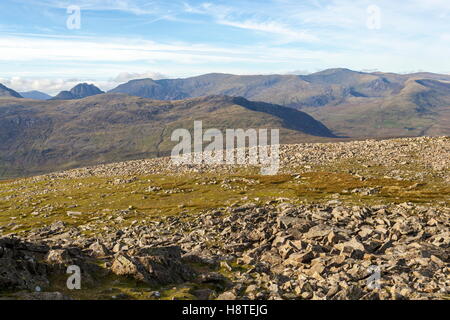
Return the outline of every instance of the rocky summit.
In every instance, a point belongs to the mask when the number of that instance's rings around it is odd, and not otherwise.
[[[72,88],[70,91],[61,91],[58,95],[51,99],[54,100],[74,100],[96,95],[104,93],[104,92],[94,85],[93,84],[81,83]]]
[[[4,299],[216,299],[224,300],[247,299],[353,300],[358,299],[449,299],[450,281],[449,257],[450,237],[450,138],[440,137],[291,145],[281,146],[281,171],[275,176],[261,176],[258,169],[252,166],[212,165],[173,165],[168,158],[131,161],[72,170],[24,179],[0,182],[0,296]],[[78,266],[81,271],[81,289],[69,290],[67,284],[69,266]]]

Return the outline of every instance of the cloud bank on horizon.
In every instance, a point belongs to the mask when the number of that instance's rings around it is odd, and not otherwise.
[[[212,72],[248,74],[288,73],[297,70],[311,72],[334,67],[344,67],[356,70],[377,70],[403,73],[421,71],[450,73],[450,0],[413,0],[401,2],[386,0],[308,0],[176,0],[170,1],[156,0],[8,0],[0,2],[0,81],[18,91],[39,90],[53,94],[81,81],[93,82],[105,90],[131,79],[149,77],[156,78],[189,76]]]

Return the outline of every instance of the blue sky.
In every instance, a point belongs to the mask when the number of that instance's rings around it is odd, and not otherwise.
[[[18,91],[36,89],[53,94],[82,81],[95,83],[105,90],[131,79],[144,77],[163,78],[185,77],[212,72],[244,74],[293,73],[308,73],[334,67],[344,67],[356,70],[375,70],[405,73],[419,71],[450,73],[450,0],[413,0],[403,1],[381,0],[226,0],[199,1],[195,0],[150,1],[143,0],[1,0],[0,8],[0,81]],[[80,29],[69,29],[66,22],[71,15],[66,11],[69,6],[80,7]]]

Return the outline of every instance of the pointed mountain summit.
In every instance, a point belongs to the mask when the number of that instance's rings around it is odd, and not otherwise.
[[[94,85],[93,84],[81,83],[72,88],[70,91],[61,91],[58,95],[51,99],[54,100],[71,100],[80,99],[104,93],[104,92]]]
[[[10,97],[19,98],[23,98],[19,93],[7,87],[2,84],[0,84],[0,97]]]

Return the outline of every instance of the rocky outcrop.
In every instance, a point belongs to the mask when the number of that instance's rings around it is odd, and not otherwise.
[[[69,91],[61,91],[58,95],[51,99],[52,100],[69,100],[80,99],[104,93],[104,92],[99,89],[99,88],[92,84],[82,83],[74,87]]]
[[[225,190],[239,184],[238,201],[231,201],[224,205],[188,211],[185,205],[179,205],[180,212],[168,215],[163,205],[155,214],[141,213],[136,203],[127,203],[128,209],[104,209],[90,213],[74,204],[55,209],[45,202],[29,209],[29,218],[55,222],[30,230],[19,226],[24,223],[22,216],[9,217],[5,226],[0,226],[0,233],[9,234],[0,240],[0,298],[6,291],[20,294],[15,298],[61,298],[69,293],[54,287],[52,275],[65,275],[67,265],[78,265],[82,272],[83,286],[96,289],[107,280],[109,288],[96,292],[112,299],[130,299],[129,293],[119,292],[117,283],[126,283],[141,294],[138,298],[159,299],[175,298],[166,293],[177,288],[184,290],[181,298],[214,299],[232,300],[237,299],[444,299],[450,296],[450,211],[445,191],[445,182],[448,178],[450,139],[442,138],[397,139],[386,141],[360,141],[348,143],[291,145],[281,147],[282,177],[286,178],[288,191],[312,177],[323,179],[321,175],[308,175],[324,168],[342,178],[350,177],[359,183],[368,179],[382,184],[384,180],[395,182],[394,187],[405,189],[407,199],[411,191],[417,195],[409,202],[390,194],[391,188],[349,184],[348,190],[317,192],[322,199],[272,196],[256,198],[245,191],[249,186],[258,186],[264,178],[255,176],[199,175],[195,185],[186,187],[183,178],[166,189],[167,179],[161,186],[144,174],[163,172],[167,174],[185,173],[189,171],[226,173],[234,167],[199,165],[172,167],[168,159],[129,162],[68,171],[29,179],[46,187],[28,190],[22,186],[23,180],[5,183],[12,192],[2,194],[2,200],[20,203],[33,202],[36,197],[49,197],[57,179],[96,176],[112,176],[104,186],[113,193],[112,187],[128,187],[134,183],[139,185],[141,190],[130,188],[125,195],[145,191],[142,197],[175,197],[201,186],[201,196],[207,195],[209,185],[219,185]],[[76,193],[83,191],[83,183],[76,182]],[[422,184],[429,184],[430,188],[420,190]],[[88,178],[89,188],[97,186]],[[54,220],[59,215],[65,222]],[[269,177],[271,184],[278,178]],[[440,191],[445,195],[434,198]]]
[[[375,141],[375,140],[356,141],[337,143],[309,143],[280,145],[280,168],[279,173],[298,174],[312,171],[314,167],[349,165],[356,167],[362,166],[369,169],[374,166],[387,177],[401,180],[409,178],[422,179],[426,177],[438,177],[450,180],[450,137],[423,137],[419,138],[407,138]],[[110,176],[162,174],[178,175],[187,173],[210,172],[225,174],[235,173],[237,168],[245,168],[247,165],[201,164],[175,164],[168,156],[163,158],[129,161],[70,170],[32,178],[37,181],[53,179],[76,178],[94,176]],[[365,173],[354,170],[346,170],[350,173],[360,178]],[[351,190],[360,193],[374,193],[378,190]],[[369,173],[365,177],[370,177]]]
[[[147,248],[139,249],[133,257],[122,253],[115,257],[111,268],[112,272],[121,276],[130,276],[137,280],[144,282],[150,285],[159,285],[176,284],[185,282],[191,280],[195,277],[195,272],[188,266],[181,262],[181,249],[177,246],[166,248]]]
[[[106,270],[118,276],[130,278],[154,287],[184,283],[213,284],[215,289],[211,291],[193,290],[199,298],[242,299],[439,299],[449,294],[450,234],[449,230],[450,212],[448,208],[434,208],[406,203],[398,205],[359,206],[329,205],[296,205],[279,200],[263,206],[249,205],[205,212],[193,218],[181,216],[168,217],[156,224],[139,224],[119,230],[109,229],[100,237],[93,239],[79,235],[69,240],[65,247],[56,249],[60,241],[50,233],[45,240],[46,245],[29,243],[26,239],[5,238],[0,240],[1,288],[33,290],[37,286],[47,287],[49,270],[59,270],[58,265],[79,264],[95,280],[102,276],[92,270],[91,257],[100,255],[107,264]],[[28,238],[35,238],[42,230],[29,233]],[[206,270],[222,270],[225,274]],[[204,266],[194,270],[192,266]]]
[[[42,257],[47,248],[34,245],[26,245],[18,240],[13,238],[5,238],[0,240],[0,287],[4,290],[12,290],[16,289],[21,290],[30,290],[34,291],[36,287],[46,287],[49,283],[47,276],[49,271],[46,265],[39,262],[39,257]]]

